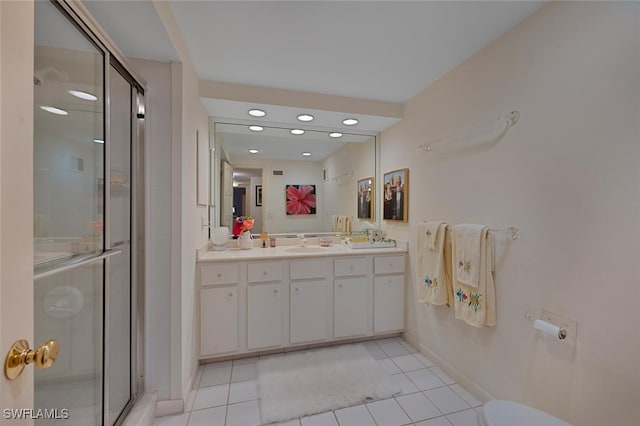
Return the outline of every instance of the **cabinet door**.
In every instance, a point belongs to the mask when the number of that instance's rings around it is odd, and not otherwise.
[[[337,338],[362,335],[367,334],[367,288],[368,280],[365,276],[361,278],[336,279],[334,286],[334,337]]]
[[[217,354],[237,351],[239,346],[238,303],[238,287],[229,287],[209,288],[201,290],[201,309],[200,313],[201,325],[201,354]]]
[[[248,286],[248,349],[257,349],[283,345],[282,332],[282,309],[283,311],[280,283],[275,284],[253,285]]]
[[[375,278],[374,289],[374,333],[403,330],[404,326],[404,275],[390,275]]]
[[[327,336],[327,317],[326,313],[327,293],[327,286],[326,281],[310,281],[306,282],[291,282],[291,315],[290,319],[291,343],[298,343],[322,340],[325,340]]]

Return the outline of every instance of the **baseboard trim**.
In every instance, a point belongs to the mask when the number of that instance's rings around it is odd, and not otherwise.
[[[421,344],[418,339],[408,332],[404,332],[403,338],[414,347],[431,360],[435,364],[443,370],[458,383],[476,397],[480,402],[485,403],[496,398],[471,380],[457,369],[447,362],[426,346]]]
[[[242,359],[266,355],[271,355],[279,353],[285,353],[340,345],[352,343],[359,343],[376,340],[402,336],[402,330],[393,332],[385,332],[378,334],[354,338],[345,338],[308,344],[294,345],[262,350],[257,351],[245,352],[237,354],[226,355],[207,357],[206,356],[199,359],[199,364],[202,365],[210,363],[215,363],[225,361]]]
[[[170,415],[179,414],[184,413],[185,404],[184,400],[182,399],[165,400],[161,400],[157,401],[156,413],[156,417],[162,417]]]
[[[156,392],[146,392],[135,404],[120,426],[152,426],[156,416],[156,406],[158,397]]]

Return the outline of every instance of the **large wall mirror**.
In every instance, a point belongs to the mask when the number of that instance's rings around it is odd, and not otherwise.
[[[366,223],[377,224],[380,214],[376,210],[376,145],[377,137],[375,133],[344,131],[336,132],[306,128],[263,124],[257,127],[246,124],[214,122],[214,157],[212,165],[213,186],[212,224],[231,228],[237,216],[252,216],[255,222],[252,233],[282,234],[344,232],[349,228],[353,231],[361,230]]]

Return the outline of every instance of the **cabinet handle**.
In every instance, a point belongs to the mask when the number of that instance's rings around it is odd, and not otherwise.
[[[299,288],[295,288],[294,290],[295,292],[299,292]]]
[[[341,284],[338,285],[339,288],[343,288],[343,285]]]
[[[262,274],[264,276],[268,275],[267,274],[267,271],[263,271]]]
[[[276,290],[275,288],[273,291],[274,294],[277,294],[278,292],[277,288]]]
[[[354,267],[352,264],[350,267],[351,272],[352,270],[353,272]]]
[[[221,278],[222,276],[222,274],[221,273],[217,273],[217,278]]]
[[[231,291],[228,295],[228,297],[233,297],[233,293]]]

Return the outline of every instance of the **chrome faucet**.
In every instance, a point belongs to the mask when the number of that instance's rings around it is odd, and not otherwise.
[[[304,247],[306,246],[306,239],[304,234],[301,233],[297,235],[298,239],[299,246]]]

